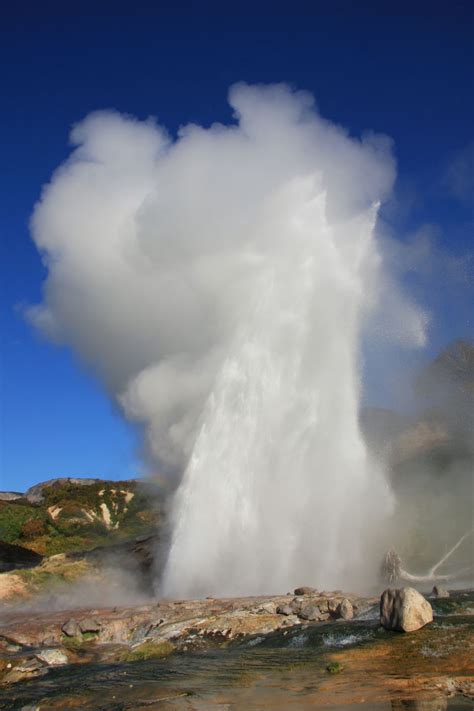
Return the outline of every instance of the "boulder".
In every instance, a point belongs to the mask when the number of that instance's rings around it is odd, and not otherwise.
[[[293,614],[298,614],[301,610],[305,603],[303,602],[303,598],[301,597],[295,597],[289,604],[289,605],[292,610]]]
[[[287,616],[294,614],[293,608],[289,606],[291,605],[279,605],[276,610],[277,614],[279,614]]]
[[[437,598],[449,598],[450,596],[450,592],[440,586],[434,586],[432,590],[432,595]]]
[[[62,625],[61,629],[64,634],[69,637],[75,637],[81,635],[81,630],[76,620],[71,618]]]
[[[354,611],[353,606],[350,600],[345,597],[338,606],[337,609],[337,616],[345,620],[351,620],[354,616]]]
[[[321,616],[320,609],[315,605],[309,604],[304,606],[298,614],[299,617],[305,620],[312,621],[319,620]]]
[[[98,633],[100,630],[100,623],[96,619],[92,618],[85,618],[79,622],[79,628],[82,633]]]
[[[388,589],[383,592],[380,601],[380,623],[385,629],[390,630],[409,632],[418,630],[433,621],[433,614],[431,605],[418,591],[410,587],[406,587],[401,589]]]
[[[317,594],[317,589],[312,587],[304,586],[300,586],[302,587],[299,587],[294,590],[294,594],[298,596],[303,595]]]

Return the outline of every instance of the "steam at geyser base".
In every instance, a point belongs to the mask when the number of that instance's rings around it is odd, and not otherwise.
[[[93,368],[129,419],[144,424],[149,455],[157,466],[181,478],[174,502],[171,546],[160,589],[166,594],[183,597],[287,591],[300,582],[328,587],[366,586],[373,577],[385,544],[381,532],[391,510],[391,496],[381,465],[371,459],[359,429],[358,414],[361,387],[360,340],[384,320],[393,326],[394,337],[412,346],[424,343],[424,316],[409,304],[384,271],[374,229],[379,203],[390,195],[395,173],[389,138],[369,134],[359,141],[319,116],[308,93],[294,92],[284,85],[254,86],[239,84],[230,89],[229,101],[236,121],[230,125],[184,126],[174,141],[153,120],[143,122],[111,112],[94,113],[72,129],[73,154],[52,178],[34,212],[31,232],[48,268],[43,304],[30,310],[32,321],[52,339],[69,345]]]

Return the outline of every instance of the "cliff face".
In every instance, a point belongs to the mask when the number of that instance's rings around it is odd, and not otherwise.
[[[64,478],[51,480],[33,487],[24,494],[10,500],[0,499],[0,541],[25,547],[44,555],[50,555],[65,552],[91,549],[99,545],[111,544],[150,533],[160,521],[160,515],[157,492],[150,491],[151,485],[134,480],[113,482],[97,479],[78,479]]]

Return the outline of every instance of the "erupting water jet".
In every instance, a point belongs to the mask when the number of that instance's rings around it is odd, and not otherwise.
[[[368,134],[358,141],[317,114],[310,95],[279,85],[251,87],[241,83],[231,88],[229,100],[237,119],[231,125],[185,126],[174,141],[152,121],[142,122],[110,112],[92,114],[72,130],[75,150],[46,188],[32,218],[33,239],[49,258],[43,304],[30,310],[31,320],[53,339],[70,344],[103,381],[129,419],[144,425],[149,461],[181,479],[174,506],[172,542],[161,588],[167,595],[214,595],[282,591],[301,582],[328,587],[366,582],[384,547],[379,531],[392,502],[381,466],[371,460],[360,432],[358,414],[361,386],[361,339],[380,303],[383,273],[375,232],[378,204],[390,194],[395,174],[389,138]],[[408,340],[421,344],[424,319],[390,284],[383,307],[400,335],[405,320]]]

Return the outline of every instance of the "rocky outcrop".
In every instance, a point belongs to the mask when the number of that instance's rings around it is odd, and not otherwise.
[[[343,600],[350,600],[351,604],[359,610],[364,611],[376,604],[377,599],[343,596],[330,598],[319,595],[304,597],[305,603],[297,616],[291,603],[298,599],[291,596],[282,596],[176,601],[160,600],[142,606],[98,609],[79,609],[68,613],[63,610],[36,613],[32,618],[30,614],[13,610],[4,614],[0,623],[0,637],[22,645],[52,645],[93,633],[95,637],[94,643],[127,643],[136,644],[149,638],[159,641],[172,640],[179,650],[181,645],[200,648],[206,640],[224,639],[231,640],[254,634],[265,634],[283,628],[338,618],[329,614],[329,602],[339,607]]]
[[[0,491],[0,501],[15,501],[23,498],[24,496],[25,495],[19,492],[2,491],[1,493]]]
[[[86,478],[64,477],[58,477],[42,482],[31,487],[23,495],[29,503],[37,504],[43,502],[45,490],[50,489],[59,489],[65,485],[82,486],[89,486],[101,483],[101,480],[97,478]]]
[[[383,592],[380,601],[380,621],[383,627],[388,630],[407,632],[411,632],[420,629],[433,620],[433,612],[430,603],[416,590],[410,587],[406,587],[401,589],[388,589]]]

